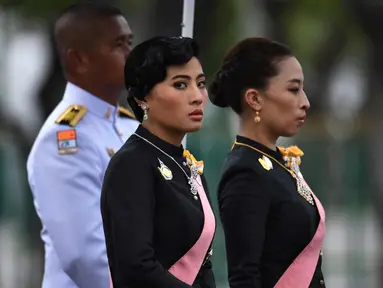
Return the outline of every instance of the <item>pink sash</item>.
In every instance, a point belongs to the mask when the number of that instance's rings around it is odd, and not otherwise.
[[[320,216],[320,221],[316,232],[312,240],[298,256],[285,272],[274,287],[275,288],[308,288],[312,280],[317,264],[321,250],[322,245],[325,234],[325,212],[323,207],[321,203],[317,197],[312,193],[314,199]],[[302,176],[301,179],[304,181]]]
[[[199,184],[200,181],[196,181],[196,185],[198,189],[198,194],[201,201],[202,208],[204,213],[204,224],[202,232],[199,238],[192,248],[168,270],[175,277],[189,285],[193,284],[202,265],[209,248],[212,242],[215,230],[215,218],[211,207],[205,192],[203,186]]]
[[[205,192],[203,186],[196,181],[196,185],[198,189],[198,194],[200,198],[205,220],[202,232],[199,238],[192,248],[179,260],[169,269],[170,273],[182,281],[190,285],[192,285],[202,265],[211,243],[212,242],[215,230],[215,218],[209,202]],[[113,288],[113,284],[110,276],[110,288]]]

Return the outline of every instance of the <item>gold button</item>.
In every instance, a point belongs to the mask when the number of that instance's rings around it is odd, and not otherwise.
[[[109,119],[111,115],[111,110],[109,107],[105,115],[106,118]]]
[[[320,285],[324,285],[325,284],[324,280],[321,280],[319,281]]]
[[[120,136],[124,135],[123,134],[122,130],[120,130],[118,131]]]

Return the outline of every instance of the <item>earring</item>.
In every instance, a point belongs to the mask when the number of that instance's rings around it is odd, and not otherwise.
[[[144,115],[143,116],[143,121],[147,120],[148,118],[148,114],[147,112],[148,108],[146,104],[141,104],[139,105],[143,111]]]
[[[254,118],[255,123],[259,123],[261,121],[261,117],[259,115],[259,111],[256,111],[256,116]]]
[[[147,109],[144,109],[144,113],[143,118],[144,121],[148,119]]]

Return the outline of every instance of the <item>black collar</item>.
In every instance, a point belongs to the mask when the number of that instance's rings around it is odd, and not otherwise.
[[[144,138],[162,150],[168,154],[173,157],[182,157],[183,155],[184,149],[182,145],[180,146],[176,146],[165,141],[161,139],[155,135],[150,132],[145,128],[141,125],[140,124],[135,133]],[[153,147],[153,149],[157,149],[151,145],[148,143],[149,145]]]
[[[277,150],[275,151],[267,147],[260,143],[245,137],[241,136],[238,135],[236,138],[236,142],[242,143],[248,145],[257,149],[270,156],[274,158],[282,163],[284,163],[283,157],[279,149],[277,147]]]

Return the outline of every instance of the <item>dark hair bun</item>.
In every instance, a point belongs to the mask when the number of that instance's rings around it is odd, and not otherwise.
[[[224,64],[221,69],[217,71],[211,84],[209,87],[209,98],[212,103],[217,106],[223,108],[230,107],[232,103],[231,102],[232,98],[231,96],[233,85],[232,81],[233,81],[235,76],[232,72],[235,70],[227,67],[226,68]]]
[[[277,65],[278,61],[286,57],[292,56],[290,49],[286,46],[277,42],[265,38],[256,37],[244,39],[228,50],[224,58],[223,63],[217,72],[209,88],[209,97],[212,103],[219,107],[231,107],[236,113],[240,114],[243,109],[243,95],[245,90],[249,88],[260,89],[266,89],[268,84],[268,80],[279,73]]]

